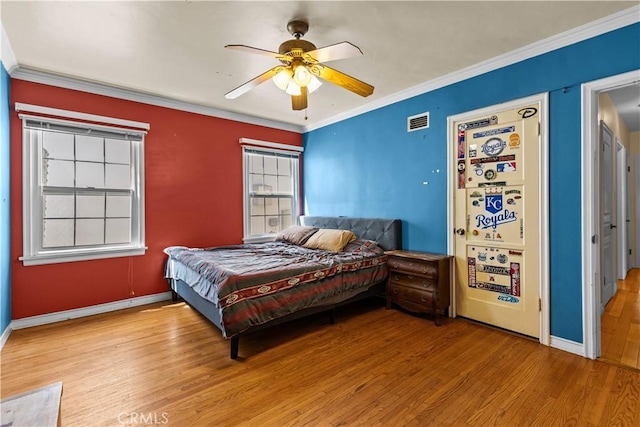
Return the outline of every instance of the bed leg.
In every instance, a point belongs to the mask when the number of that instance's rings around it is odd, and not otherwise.
[[[178,294],[174,291],[173,290],[171,291],[172,297],[172,301],[175,302],[178,300]]]
[[[233,359],[237,359],[238,357],[239,343],[239,336],[236,336],[231,338],[230,343],[230,358]]]

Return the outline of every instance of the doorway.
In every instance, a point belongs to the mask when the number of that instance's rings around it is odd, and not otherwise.
[[[582,217],[583,227],[582,248],[583,272],[583,320],[584,356],[594,359],[602,356],[602,313],[608,296],[605,291],[605,282],[611,281],[611,290],[615,291],[618,284],[619,268],[619,256],[629,256],[620,249],[620,232],[626,229],[626,217],[623,224],[619,224],[620,197],[624,197],[616,183],[617,178],[616,168],[625,168],[625,164],[618,161],[615,138],[611,139],[611,160],[613,164],[613,178],[610,183],[601,176],[606,167],[607,158],[603,157],[603,140],[608,138],[607,131],[602,129],[612,127],[613,123],[602,123],[602,108],[599,104],[600,94],[608,94],[631,94],[629,101],[635,108],[633,112],[637,115],[637,108],[640,103],[640,69],[631,72],[588,83],[582,86],[583,134],[582,168],[583,198]],[[603,217],[603,213],[608,207],[602,202],[607,200],[608,195],[604,192],[610,192],[613,210],[609,219]],[[628,203],[636,205],[638,189],[629,192]],[[611,232],[611,250],[607,249],[606,224]],[[604,269],[605,263],[612,265],[611,271]],[[640,131],[629,126],[629,133]],[[626,120],[624,114],[620,112],[620,120]],[[615,137],[619,130],[615,129],[611,132]],[[612,302],[617,299],[614,292]],[[636,234],[639,227],[635,226]]]

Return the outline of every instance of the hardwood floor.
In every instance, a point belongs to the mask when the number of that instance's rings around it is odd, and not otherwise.
[[[603,314],[601,323],[602,339],[602,359],[634,368],[640,369],[640,269],[632,269],[628,274],[626,280],[618,280],[618,292],[608,303]]]
[[[229,360],[227,343],[218,330],[183,303],[162,303],[12,332],[1,354],[1,397],[5,397],[57,381],[63,381],[61,416],[63,426],[167,425],[176,426],[463,426],[490,425],[515,426],[595,425],[640,426],[640,373],[540,345],[533,341],[459,319],[448,319],[438,328],[431,320],[384,308],[382,300],[348,306],[337,312],[335,325],[330,325],[325,314],[259,331],[240,340],[240,360]]]

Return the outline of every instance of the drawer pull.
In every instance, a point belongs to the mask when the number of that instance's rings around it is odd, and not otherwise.
[[[423,303],[427,301],[427,298],[423,296],[422,298],[421,296],[421,302],[423,302]]]

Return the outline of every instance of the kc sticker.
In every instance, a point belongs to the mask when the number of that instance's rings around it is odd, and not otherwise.
[[[495,214],[502,210],[502,194],[487,194],[485,200],[485,207],[486,211],[491,212],[489,213]]]

